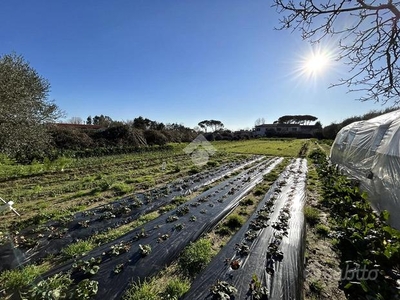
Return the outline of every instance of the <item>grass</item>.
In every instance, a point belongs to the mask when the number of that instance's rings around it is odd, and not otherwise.
[[[145,280],[141,282],[133,283],[127,290],[124,295],[122,299],[127,300],[140,300],[144,299],[151,300],[155,299],[160,300],[160,299],[171,300],[179,299],[181,297],[189,290],[191,283],[189,279],[176,274],[177,268],[176,264],[171,266],[166,270],[162,271],[159,275],[150,279]]]
[[[134,190],[133,187],[125,183],[120,183],[122,182],[113,184],[111,188],[112,188],[117,195],[122,195],[130,193]]]
[[[88,252],[94,249],[96,246],[93,242],[89,241],[79,241],[75,243],[73,243],[62,249],[61,253],[67,258],[76,258],[84,255]]]
[[[304,215],[307,222],[308,223],[312,226],[313,226],[319,222],[320,218],[320,214],[318,210],[310,206],[306,206],[304,209]]]
[[[190,288],[190,284],[191,285],[189,280],[185,278],[183,279],[177,278],[175,278],[168,282],[164,292],[163,293],[162,298],[165,299],[178,299],[184,295]]]
[[[328,226],[321,224],[319,224],[315,226],[316,232],[320,235],[324,237],[327,237],[330,232],[330,228]]]
[[[212,248],[211,241],[203,238],[193,243],[186,247],[179,259],[179,266],[183,274],[193,277],[198,274],[201,270],[205,268],[211,260],[212,256]]]
[[[0,290],[4,289],[7,291],[13,291],[15,292],[21,290],[25,287],[31,285],[35,279],[39,277],[41,273],[47,271],[48,267],[47,265],[42,265],[38,266],[34,265],[29,265],[20,269],[7,270],[3,271],[0,275]]]
[[[270,156],[278,156],[293,157],[297,157],[299,152],[305,141],[306,140],[300,139],[270,139],[265,138],[261,139],[257,139],[242,141],[219,141],[211,143],[218,151],[222,151],[238,153],[245,153],[260,154]]]
[[[159,295],[160,291],[158,287],[151,282],[153,281],[148,280],[144,280],[146,281],[135,283],[133,283],[131,287],[128,289],[123,298],[125,300],[158,300],[160,299]]]

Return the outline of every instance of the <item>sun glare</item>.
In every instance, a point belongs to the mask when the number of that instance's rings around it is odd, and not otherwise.
[[[334,45],[326,44],[316,44],[310,45],[310,43],[308,48],[304,47],[293,56],[293,60],[291,62],[293,70],[288,74],[297,84],[311,88],[315,88],[321,84],[329,86],[332,76],[339,73],[337,61],[338,53]]]
[[[321,73],[327,66],[329,62],[329,58],[325,55],[322,53],[313,53],[305,62],[304,68],[306,72],[311,73]]]

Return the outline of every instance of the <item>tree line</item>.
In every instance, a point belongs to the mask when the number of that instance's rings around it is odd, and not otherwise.
[[[328,139],[335,139],[336,136],[339,131],[344,127],[352,123],[357,121],[368,120],[374,118],[383,114],[391,112],[400,109],[400,107],[392,107],[382,110],[374,110],[367,113],[363,115],[357,116],[353,116],[345,119],[341,122],[333,122],[329,125],[324,127],[322,131],[323,137],[323,138]]]
[[[272,123],[277,124],[290,124],[309,125],[311,121],[312,122],[316,121],[318,118],[314,116],[310,115],[284,115],[277,120]]]

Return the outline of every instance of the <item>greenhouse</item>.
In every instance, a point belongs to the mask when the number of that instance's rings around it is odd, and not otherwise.
[[[377,117],[369,120],[355,122],[343,128],[337,135],[332,147],[330,155],[332,163],[337,164],[346,172],[360,181],[361,188],[368,193],[368,198],[373,208],[379,211],[388,210],[391,216],[389,221],[393,227],[400,229],[400,187],[400,109]]]

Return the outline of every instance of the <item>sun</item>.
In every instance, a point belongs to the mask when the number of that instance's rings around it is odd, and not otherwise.
[[[328,67],[330,60],[327,54],[326,54],[322,52],[317,52],[315,53],[311,53],[311,55],[304,60],[303,70],[310,75],[315,75],[320,74]]]
[[[339,70],[338,69],[337,59],[339,54],[334,46],[329,44],[313,44],[306,48],[300,49],[293,57],[293,61],[289,62],[292,64],[292,70],[289,74],[295,81],[309,87],[315,87],[322,83],[327,83],[334,74],[338,74]]]

